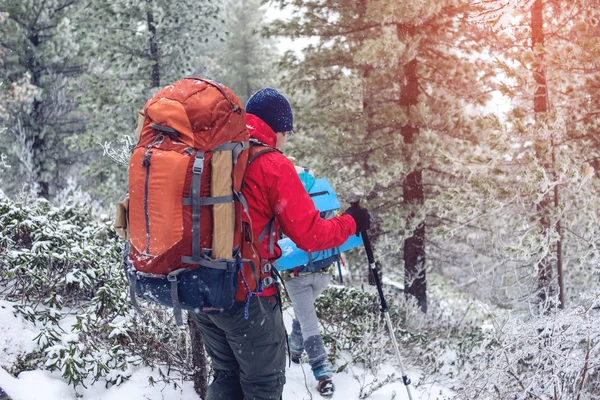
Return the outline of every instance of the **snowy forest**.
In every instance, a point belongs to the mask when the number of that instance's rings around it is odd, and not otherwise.
[[[372,216],[370,233],[399,349],[411,385],[405,385],[362,247],[345,253],[343,267],[315,305],[337,388],[334,399],[408,400],[407,386],[415,399],[600,400],[600,197],[600,65],[600,1],[589,0],[0,0],[0,399],[24,400],[119,399],[203,399],[213,372],[197,328],[190,323],[178,328],[171,309],[140,300],[144,318],[133,310],[122,262],[124,241],[113,228],[116,205],[127,192],[129,162],[140,110],[160,89],[184,77],[201,77],[224,83],[244,104],[258,88],[274,87],[291,100],[296,134],[285,147],[285,156],[330,181],[342,203],[359,197]],[[287,366],[283,399],[320,399],[307,364]],[[290,332],[293,314],[289,300],[283,302],[284,322]]]

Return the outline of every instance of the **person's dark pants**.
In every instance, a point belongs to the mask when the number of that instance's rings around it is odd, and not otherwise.
[[[226,312],[218,314],[191,314],[201,332],[206,350],[211,359],[214,372],[214,380],[209,386],[206,400],[281,400],[285,380],[286,344],[286,335],[281,312],[275,296],[269,297],[254,297],[250,300],[248,320],[244,318],[244,306],[236,306]]]

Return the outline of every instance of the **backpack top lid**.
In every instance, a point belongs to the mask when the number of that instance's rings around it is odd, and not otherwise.
[[[151,134],[153,126],[167,127],[175,131],[174,135],[181,141],[189,146],[197,149],[208,150],[230,142],[248,141],[248,133],[246,129],[246,113],[239,99],[226,87],[216,82],[198,78],[184,78],[162,89],[146,103],[144,113],[148,119],[142,131],[141,136]]]

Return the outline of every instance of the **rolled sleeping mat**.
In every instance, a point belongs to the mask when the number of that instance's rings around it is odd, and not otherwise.
[[[235,224],[234,217],[235,213],[234,202],[223,203],[212,205],[213,217],[212,259],[229,258],[233,252]],[[233,194],[232,173],[233,166],[232,159],[232,151],[218,151],[213,154],[211,161],[211,196],[215,197],[224,196],[229,196]]]

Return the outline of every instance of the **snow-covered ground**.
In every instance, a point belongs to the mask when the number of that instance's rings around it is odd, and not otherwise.
[[[32,352],[37,348],[34,339],[37,335],[37,330],[32,325],[13,315],[14,310],[11,303],[0,300],[0,367],[6,368],[15,363],[20,355],[26,354]],[[2,379],[0,376],[0,383]]]
[[[58,373],[40,370],[22,372],[15,378],[6,371],[16,361],[18,356],[33,351],[36,347],[33,340],[37,334],[37,327],[14,316],[11,303],[0,301],[0,350],[0,386],[14,400],[77,400],[76,392]],[[192,382],[181,382],[178,388],[160,383],[150,386],[148,378],[152,376],[159,381],[158,374],[147,367],[140,367],[134,371],[130,379],[121,385],[107,388],[100,382],[85,388],[77,388],[81,399],[88,400],[198,400],[199,396],[194,391]],[[332,399],[347,400],[360,399],[361,387],[367,393],[371,384],[377,379],[378,383],[394,372],[399,379],[401,374],[394,365],[382,365],[376,378],[358,366],[349,367],[334,377],[336,392]],[[293,365],[286,371],[287,381],[284,391],[284,400],[316,400],[322,398],[316,390],[316,383],[308,364]],[[406,389],[400,379],[386,384],[371,394],[367,399],[378,400],[408,400]],[[451,397],[452,392],[440,386],[432,386],[417,389],[411,385],[413,399],[430,400],[441,400]],[[284,316],[287,329],[291,330],[292,311],[287,309]],[[409,376],[416,381],[420,371],[409,370]]]

